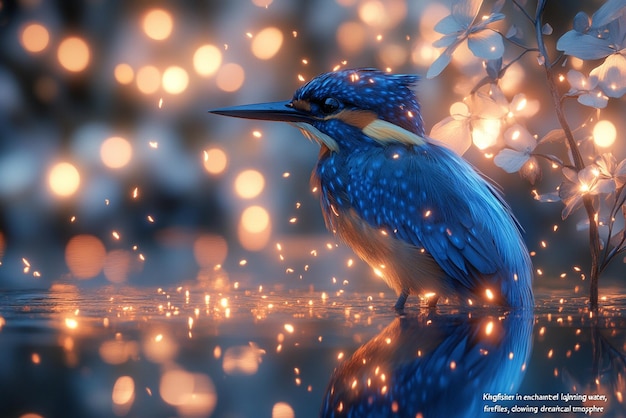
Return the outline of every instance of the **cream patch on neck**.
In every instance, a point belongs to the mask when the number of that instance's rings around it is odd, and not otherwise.
[[[308,138],[326,146],[332,151],[337,152],[339,151],[339,147],[336,141],[332,138],[311,125],[307,123],[293,123],[293,125],[300,129],[304,136]]]
[[[363,133],[382,144],[387,144],[395,142],[399,142],[411,145],[423,145],[426,143],[426,139],[399,126],[380,119],[376,119],[362,128]]]

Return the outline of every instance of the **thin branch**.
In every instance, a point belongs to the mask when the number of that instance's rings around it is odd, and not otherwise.
[[[534,27],[535,23],[535,19],[531,16],[529,14],[524,8],[523,6],[519,4],[517,0],[512,0],[512,3],[520,9],[520,10],[523,14],[533,25]]]
[[[488,75],[484,77],[479,81],[475,85],[470,92],[470,95],[474,95],[479,89],[485,85],[490,83],[501,79],[509,68],[523,57],[526,53],[534,51],[539,51],[535,48],[527,48],[522,51],[518,56],[502,67],[498,73],[497,79],[493,79],[492,77]]]

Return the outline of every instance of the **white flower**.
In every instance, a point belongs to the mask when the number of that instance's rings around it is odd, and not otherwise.
[[[567,32],[557,41],[557,48],[567,54],[586,60],[593,60],[605,58],[604,62],[590,72],[589,81],[596,85],[609,97],[618,98],[626,93],[626,2],[622,0],[609,0],[589,18],[584,12],[579,12],[574,19],[574,29]]]
[[[513,173],[519,171],[531,158],[533,152],[537,145],[537,140],[530,134],[526,128],[518,124],[516,124],[505,131],[504,136],[506,144],[511,148],[504,148],[494,157],[494,163],[509,173]]]
[[[452,6],[451,14],[437,23],[434,29],[444,36],[432,44],[438,48],[444,47],[446,48],[441,54],[431,65],[427,73],[427,78],[432,78],[441,73],[450,62],[453,53],[457,47],[467,40],[469,48],[475,56],[489,60],[497,59],[503,56],[504,48],[502,37],[496,32],[486,27],[491,23],[503,19],[504,15],[498,12],[501,5],[496,5],[491,14],[476,18],[482,5],[483,0],[455,0]]]
[[[608,97],[597,87],[598,83],[598,77],[588,78],[578,71],[574,70],[570,70],[567,74],[567,79],[571,87],[567,94],[569,96],[578,96],[577,100],[581,104],[599,109],[605,108],[608,102]]]

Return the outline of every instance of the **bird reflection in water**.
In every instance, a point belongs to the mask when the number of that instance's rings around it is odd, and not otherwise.
[[[533,315],[531,311],[521,310],[508,312],[473,312],[469,315],[442,315],[424,312],[397,318],[378,335],[362,346],[348,359],[339,365],[331,378],[324,401],[321,417],[389,417],[468,417],[483,416],[483,393],[515,393],[521,382],[527,366],[532,344]]]

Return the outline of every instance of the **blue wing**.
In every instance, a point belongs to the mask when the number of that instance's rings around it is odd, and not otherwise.
[[[409,147],[398,145],[374,148],[362,153],[354,153],[338,167],[333,167],[335,174],[325,176],[337,206],[348,205],[363,219],[375,228],[383,228],[405,242],[426,250],[448,276],[467,289],[496,285],[508,301],[511,297],[512,287],[530,287],[530,261],[516,221],[497,191],[466,162],[448,149],[430,143],[423,146]],[[517,305],[515,301],[508,302]]]

